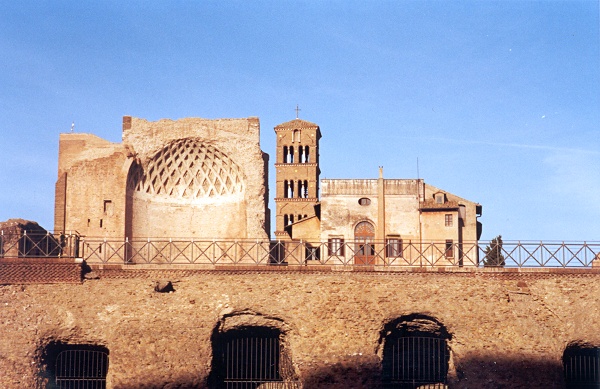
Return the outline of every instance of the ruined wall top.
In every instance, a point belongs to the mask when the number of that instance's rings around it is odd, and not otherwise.
[[[245,144],[250,144],[260,149],[260,127],[258,118],[254,117],[235,119],[217,119],[185,118],[176,120],[166,119],[153,121],[124,115],[122,139],[124,144],[132,146],[138,155],[146,156],[153,153],[172,140],[194,137],[203,139],[204,143],[218,142],[225,140],[229,143],[235,144],[237,139]]]

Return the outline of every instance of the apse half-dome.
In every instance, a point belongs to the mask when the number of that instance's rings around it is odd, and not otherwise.
[[[247,235],[247,221],[244,174],[242,168],[233,159],[213,145],[196,138],[187,138],[170,141],[149,158],[132,165],[128,177],[128,200],[131,206],[131,227],[127,231],[127,235],[137,238],[144,237],[166,237],[227,238]]]
[[[193,139],[181,139],[172,142],[156,153],[149,161],[135,184],[135,191],[150,195],[190,200],[239,194],[243,193],[244,187],[241,170],[238,165],[225,154],[212,146],[204,144]]]

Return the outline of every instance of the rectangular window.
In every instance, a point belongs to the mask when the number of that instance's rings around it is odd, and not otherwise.
[[[448,258],[452,258],[454,257],[453,248],[453,240],[446,240],[445,247],[445,257]]]
[[[113,204],[111,200],[104,200],[104,204],[103,209],[105,215],[112,216],[113,214]]]
[[[444,204],[445,200],[445,195],[442,193],[436,193],[434,196],[436,205],[437,204]]]
[[[452,227],[453,223],[453,215],[451,214],[446,214],[445,217],[445,226],[448,227]]]
[[[342,238],[329,238],[328,241],[328,247],[329,255],[332,256],[343,256],[344,254],[344,239]]]
[[[398,237],[391,237],[387,239],[386,244],[386,257],[402,257],[403,255],[403,244],[402,240]]]

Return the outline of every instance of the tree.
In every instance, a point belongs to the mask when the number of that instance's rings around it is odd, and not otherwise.
[[[502,251],[502,247],[503,243],[501,235],[499,235],[490,241],[492,242],[484,249],[485,257],[483,263],[485,267],[505,267],[505,259]]]

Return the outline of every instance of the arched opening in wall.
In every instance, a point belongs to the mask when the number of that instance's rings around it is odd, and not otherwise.
[[[354,231],[355,245],[355,252],[354,263],[358,265],[371,265],[375,263],[375,249],[373,244],[375,237],[375,229],[372,223],[366,221],[362,221],[357,224]]]
[[[563,354],[563,368],[566,386],[569,389],[595,389],[600,388],[600,347],[590,345],[583,343],[573,343],[568,345]]]
[[[380,340],[383,344],[382,372],[383,388],[394,388],[411,389],[424,386],[428,388],[443,388],[446,382],[449,368],[450,351],[447,343],[451,337],[443,325],[433,318],[424,315],[414,314],[397,319],[387,324],[381,334]]]
[[[283,162],[286,163],[288,162],[288,148],[287,146],[283,146]]]
[[[242,389],[273,388],[300,389],[300,385],[296,379],[290,358],[281,340],[282,335],[279,329],[259,326],[249,326],[229,330],[213,336],[213,364],[209,384],[211,388]]]
[[[309,146],[305,146],[304,148],[305,150],[304,154],[305,158],[305,163],[310,163],[309,150],[310,150]]]
[[[93,345],[67,344],[57,342],[53,342],[46,347],[42,356],[42,361],[46,368],[44,374],[47,378],[46,388],[75,389],[83,388],[96,389],[105,389],[109,363],[109,352],[106,347]]]
[[[288,163],[294,163],[294,148],[295,147],[291,146],[289,148],[289,155],[288,153],[289,159]]]

